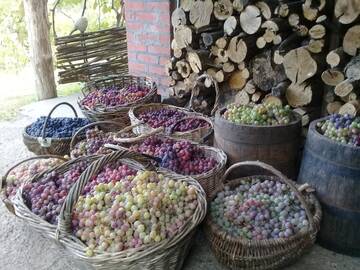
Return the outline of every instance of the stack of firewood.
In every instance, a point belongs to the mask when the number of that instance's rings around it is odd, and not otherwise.
[[[175,37],[172,41],[173,58],[166,66],[166,71],[170,78],[169,95],[179,98],[188,98],[194,88],[202,88],[202,91],[196,91],[195,104],[200,111],[210,111],[214,97],[214,91],[210,90],[211,82],[196,83],[199,75],[206,73],[220,84],[221,94],[226,96],[226,102],[236,102],[242,104],[265,102],[288,104],[302,114],[304,126],[313,117],[319,116],[322,102],[324,85],[321,78],[336,88],[334,93],[341,92],[344,101],[354,103],[352,99],[357,99],[356,91],[351,91],[349,85],[356,88],[360,75],[356,77],[348,65],[357,63],[355,58],[351,63],[349,58],[343,57],[343,53],[355,56],[359,42],[360,26],[352,26],[359,12],[359,4],[353,8],[353,3],[360,0],[338,0],[335,7],[333,1],[325,0],[271,0],[267,1],[245,0],[182,0],[179,7],[172,13],[172,23]],[[345,31],[343,47],[333,51],[327,56],[335,34],[333,18],[334,12],[341,23],[351,23],[351,28]],[[341,104],[333,99],[330,107]],[[330,60],[331,69],[324,71]],[[338,84],[346,75],[347,79],[339,86]],[[342,66],[344,62],[349,64]]]
[[[332,35],[332,48],[325,58],[329,68],[322,73],[322,81],[328,86],[324,98],[327,114],[336,113],[356,115],[359,111],[360,107],[360,58],[358,49],[360,48],[360,0],[337,0],[334,9],[334,32]]]

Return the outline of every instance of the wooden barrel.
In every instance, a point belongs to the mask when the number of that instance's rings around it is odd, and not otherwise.
[[[308,134],[303,155],[298,181],[302,184],[306,182],[313,186],[316,190],[317,197],[322,205],[323,211],[323,217],[319,237],[319,243],[325,247],[335,251],[351,255],[360,256],[360,152],[360,148],[358,147],[338,143],[318,133],[316,129],[316,123],[324,119],[320,119],[311,123]]]
[[[294,113],[294,120],[288,124],[284,125],[270,126],[262,126],[235,124],[222,117],[223,110],[218,110],[215,116],[214,129],[214,142],[215,146],[222,149],[228,156],[229,163],[232,164],[242,161],[257,160],[267,163],[279,170],[291,178],[296,178],[298,165],[299,151],[301,140],[301,119],[299,115]]]

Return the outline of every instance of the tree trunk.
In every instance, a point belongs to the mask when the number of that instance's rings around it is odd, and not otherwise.
[[[50,42],[49,23],[48,19],[47,0],[24,0],[24,4],[30,48],[30,55],[35,77],[35,85],[38,99],[40,100],[52,98],[57,96],[56,89],[52,56],[52,52]]]

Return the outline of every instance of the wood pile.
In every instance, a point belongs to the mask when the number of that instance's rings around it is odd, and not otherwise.
[[[166,66],[166,71],[170,78],[169,95],[183,99],[189,98],[194,88],[198,95],[195,99],[197,105],[196,110],[208,112],[213,103],[215,91],[211,90],[212,84],[206,80],[200,84],[195,82],[198,76],[205,73],[213,77],[220,85],[220,94],[226,97],[225,103],[234,102],[244,104],[266,102],[281,104],[288,104],[302,113],[304,125],[320,115],[323,98],[324,80],[333,88],[335,93],[340,91],[343,99],[339,100],[332,99],[330,107],[343,106],[344,102],[356,106],[357,92],[349,89],[356,89],[360,75],[355,76],[354,71],[359,62],[343,55],[356,56],[360,43],[360,26],[354,26],[360,8],[360,0],[338,0],[335,4],[328,0],[281,1],[277,0],[262,1],[250,0],[182,0],[179,7],[172,13],[172,23],[174,31],[174,38],[171,45],[173,53],[171,60]],[[340,27],[344,34],[342,48],[336,48],[328,54],[330,45],[334,43],[334,36],[339,36],[335,32],[333,14],[341,24],[348,23],[349,27]],[[355,65],[352,69],[348,64]],[[331,67],[326,70],[328,63]]]

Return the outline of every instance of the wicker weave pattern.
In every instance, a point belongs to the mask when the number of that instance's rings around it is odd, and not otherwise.
[[[100,89],[104,87],[111,87],[115,86],[121,88],[129,86],[137,86],[146,87],[150,88],[150,92],[144,97],[132,103],[110,107],[99,106],[93,109],[91,109],[81,104],[81,100],[78,101],[78,105],[83,113],[89,120],[94,122],[111,120],[121,123],[123,128],[130,125],[130,120],[128,116],[128,112],[132,106],[144,104],[152,102],[156,99],[157,91],[157,87],[155,83],[149,78],[145,77],[137,77],[129,75],[124,76],[111,76],[96,80],[92,82],[88,83],[83,91],[84,95],[96,89]]]
[[[193,215],[183,227],[177,235],[170,239],[162,241],[156,244],[152,244],[115,253],[96,253],[94,257],[86,257],[85,252],[86,246],[78,239],[72,235],[71,226],[71,213],[84,187],[89,180],[100,171],[103,166],[111,162],[119,160],[134,169],[143,170],[147,167],[130,158],[133,158],[149,165],[143,157],[139,160],[140,155],[136,153],[122,150],[114,152],[96,161],[84,171],[79,180],[72,188],[63,206],[58,227],[58,239],[65,247],[69,251],[78,258],[88,263],[98,269],[103,269],[110,270],[115,269],[167,269],[172,270],[181,268],[184,259],[190,245],[191,239],[197,226],[203,219],[206,213],[206,203],[205,194],[200,185],[194,179],[176,174],[161,169],[157,171],[177,181],[185,181],[196,188],[198,196],[198,206]]]
[[[147,104],[142,106],[138,106],[134,107],[129,110],[129,117],[132,125],[137,125],[132,131],[137,135],[149,133],[155,129],[146,124],[141,121],[138,117],[142,112],[161,109],[162,108],[166,108],[178,111],[185,113],[188,118],[197,118],[206,121],[210,124],[210,128],[208,127],[202,127],[192,130],[184,132],[173,132],[170,129],[171,137],[190,140],[196,142],[202,142],[203,138],[208,136],[212,132],[213,128],[213,123],[210,118],[206,117],[199,113],[192,112],[184,108],[177,107],[172,105],[156,103]],[[185,119],[181,119],[178,123],[183,120]]]
[[[310,226],[308,230],[299,232],[299,233],[287,239],[249,240],[243,238],[230,236],[224,231],[212,220],[210,215],[207,216],[205,223],[205,233],[211,245],[211,248],[219,261],[231,269],[251,269],[262,270],[277,269],[289,264],[300,256],[315,243],[316,235],[320,228],[320,223],[322,215],[320,204],[313,194],[309,194],[303,195],[299,192],[295,183],[287,178],[272,167],[261,162],[250,162],[241,162],[233,165],[226,171],[223,179],[227,181],[227,177],[233,169],[242,166],[258,166],[264,169],[271,171],[275,176],[256,175],[234,179],[225,184],[232,189],[236,188],[244,179],[251,181],[252,178],[269,179],[287,184],[296,195],[306,211]],[[216,196],[216,194],[224,189],[224,185],[217,190],[212,197],[212,201]]]

